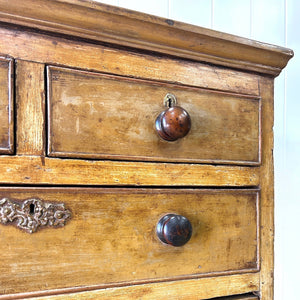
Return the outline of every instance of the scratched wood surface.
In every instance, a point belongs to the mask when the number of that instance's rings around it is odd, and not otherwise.
[[[13,63],[12,59],[0,57],[0,120],[1,118],[0,127],[0,153],[11,154],[14,150],[14,106],[13,101],[14,97],[13,88]]]
[[[196,89],[139,80],[126,79],[117,77],[57,67],[48,67],[48,143],[50,156],[59,157],[80,157],[137,160],[195,162],[210,162],[248,164],[258,164],[260,160],[260,101],[256,98],[237,96],[233,94],[217,93]],[[154,126],[156,117],[166,108],[162,102],[167,92],[175,95],[179,106],[183,107],[190,115],[192,124],[190,132],[186,137],[173,142],[168,142],[161,139],[156,132]]]
[[[0,294],[24,292],[81,286],[103,285],[113,283],[183,278],[211,275],[211,273],[230,274],[235,272],[258,271],[258,190],[195,190],[117,189],[7,188],[0,188],[0,199],[5,197],[11,200],[20,201],[31,198],[37,198],[50,203],[64,203],[66,208],[71,211],[72,217],[63,228],[56,229],[50,228],[42,229],[36,233],[30,234],[10,225],[0,225],[0,249],[2,257],[0,271]],[[155,227],[161,216],[170,212],[180,214],[187,217],[193,225],[193,234],[191,239],[185,246],[179,247],[166,246],[156,238]]]

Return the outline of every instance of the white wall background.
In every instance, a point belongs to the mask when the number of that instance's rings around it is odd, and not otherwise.
[[[297,77],[297,72],[300,68],[300,31],[300,0],[153,0],[149,1],[133,0],[96,0],[104,3],[119,6],[213,29],[291,48],[295,51],[295,56],[291,61],[288,66],[275,81],[275,124],[274,128],[275,140],[274,156],[275,160],[275,287],[275,300],[299,300],[299,277],[298,270],[300,270],[300,200],[298,189],[300,185],[300,102],[298,98],[297,83],[300,89],[300,81]]]

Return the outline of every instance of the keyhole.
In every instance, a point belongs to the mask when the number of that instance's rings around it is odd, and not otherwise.
[[[175,96],[172,94],[168,93],[164,98],[164,105],[169,108],[174,107],[172,106],[176,106],[177,101]]]
[[[167,101],[167,106],[170,108],[172,105],[172,100],[170,97]]]
[[[32,202],[29,207],[29,211],[30,215],[33,215],[35,211],[35,206]]]

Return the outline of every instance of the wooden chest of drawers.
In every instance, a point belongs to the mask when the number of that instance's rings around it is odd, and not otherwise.
[[[0,113],[1,117],[0,136],[0,246],[2,259],[0,266],[0,299],[199,299],[248,300],[273,298],[273,164],[272,158],[273,136],[273,81],[293,55],[292,51],[189,25],[95,3],[76,0],[0,1]]]

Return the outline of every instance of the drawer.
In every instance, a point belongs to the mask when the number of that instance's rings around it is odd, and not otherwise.
[[[1,201],[0,210],[1,222],[7,224],[0,224],[0,247],[2,257],[0,271],[1,293],[14,293],[81,286],[93,286],[104,287],[108,285],[114,285],[165,280],[183,279],[220,274],[230,274],[244,272],[254,272],[258,270],[258,190],[227,190],[149,189],[36,188],[1,188],[0,190]],[[169,213],[187,217],[192,227],[192,234],[190,239],[185,245],[176,247],[161,242],[156,233],[159,220]],[[38,227],[36,232],[28,233],[28,226],[34,229],[33,222],[24,222],[35,218],[36,222],[48,222],[49,226]],[[61,224],[58,220],[64,220],[69,212],[71,216],[65,222],[65,226],[53,226]],[[9,223],[6,218],[9,213],[11,219],[15,216],[14,223]],[[46,210],[50,211],[48,218],[43,214]],[[64,203],[66,211],[59,204]],[[39,215],[45,216],[39,219]]]
[[[116,76],[57,67],[47,66],[48,88],[48,155],[54,157],[71,157],[82,158],[177,162],[201,162],[257,165],[260,161],[260,99],[256,96],[242,95],[167,83]],[[180,138],[175,141],[167,141],[160,137],[156,129],[156,125],[162,126],[165,133],[169,127],[178,133],[172,126],[172,122],[181,130],[181,124],[185,128],[188,112],[191,122],[190,130],[185,137]],[[167,109],[164,105],[164,98],[169,93],[173,94],[177,100],[176,106],[184,109],[184,113],[179,113],[179,120],[175,120],[178,116],[173,114],[169,119],[164,114],[164,120],[155,124],[157,117]]]
[[[12,154],[14,150],[14,127],[13,88],[13,60],[8,58],[0,58],[0,120],[1,118],[0,127],[0,153],[5,154]]]

